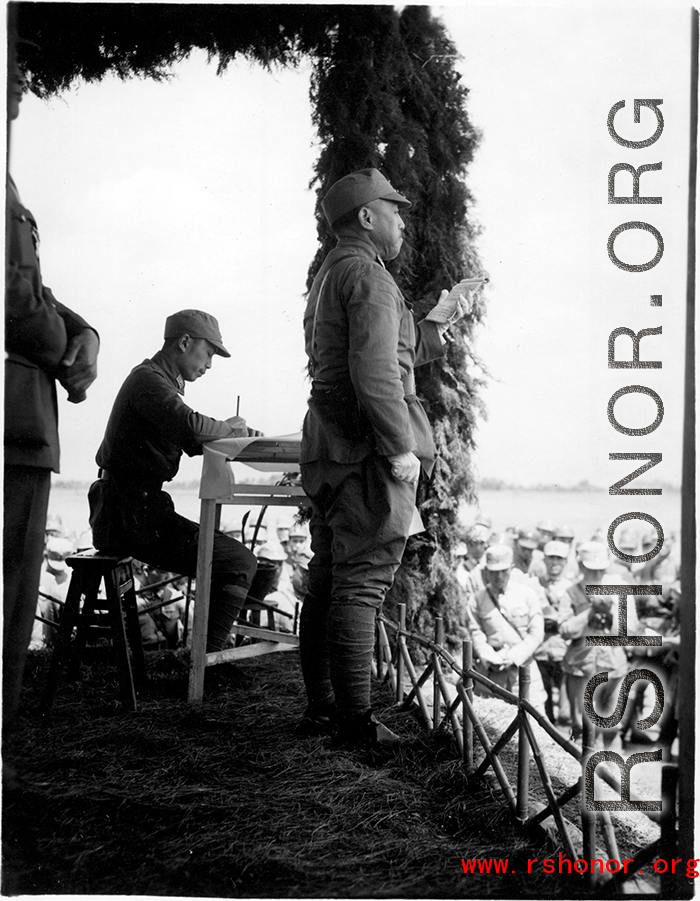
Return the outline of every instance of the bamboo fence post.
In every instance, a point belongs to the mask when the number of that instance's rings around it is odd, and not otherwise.
[[[403,639],[403,634],[406,630],[406,604],[402,603],[398,605],[399,615],[399,630],[396,637],[398,653],[396,667],[396,703],[401,704],[404,697],[404,689],[403,685],[404,679],[404,660],[401,651],[401,643]]]
[[[592,801],[594,794],[594,785],[586,786],[586,767],[588,759],[595,749],[595,726],[588,717],[584,714],[582,718],[583,723],[582,744],[582,754],[581,761],[583,782],[581,796],[581,810],[583,841],[583,859],[590,860],[595,857],[596,841],[596,821],[594,812],[588,809],[586,802],[589,787]],[[587,889],[592,889],[595,884],[595,876],[592,871],[588,870],[583,878]]]
[[[662,768],[661,788],[662,804],[660,846],[660,857],[668,862],[674,859],[677,855],[677,842],[676,819],[677,806],[676,802],[678,779],[678,767],[666,764]],[[660,886],[660,893],[662,898],[680,897],[681,883],[678,874],[674,874],[667,865],[666,871],[661,875]]]
[[[433,669],[433,725],[434,729],[438,729],[441,721],[441,694],[437,674],[440,667],[439,655],[434,651],[432,655]],[[441,615],[435,616],[435,642],[438,646],[442,647],[444,639],[444,629],[443,620]]]
[[[438,682],[441,695],[444,701],[446,710],[445,715],[445,720],[449,719],[460,756],[463,754],[463,736],[461,727],[458,718],[455,713],[456,705],[451,702],[448,683],[439,667],[435,672],[435,676]]]
[[[473,649],[471,639],[464,639],[462,645],[462,664],[463,674],[462,681],[467,695],[473,702],[473,680],[470,673],[473,666]],[[463,725],[464,747],[463,761],[468,773],[473,772],[474,764],[473,725],[464,708],[462,717]]]
[[[408,696],[404,700],[404,704],[411,703],[414,697],[415,697],[424,720],[426,727],[429,731],[432,726],[432,720],[425,699],[421,693],[420,689],[427,676],[425,672],[419,678],[416,673],[404,637],[400,638],[400,648],[412,686]],[[431,665],[428,670],[432,671]]]
[[[383,621],[379,620],[378,625],[379,638],[380,642],[380,647],[386,667],[384,680],[388,679],[394,692],[396,691],[395,678],[396,678],[394,665],[393,665],[391,648],[385,626]]]
[[[461,697],[466,713],[473,721],[475,730],[481,742],[490,764],[496,775],[504,795],[512,812],[515,812],[517,803],[515,794],[502,765],[497,755],[493,754],[488,735],[473,709],[471,702],[467,696],[463,686],[458,683],[457,689]]]
[[[516,816],[522,822],[527,821],[529,809],[529,771],[530,749],[525,726],[523,721],[527,714],[519,705],[518,714],[520,722],[518,733],[518,780]],[[530,688],[530,673],[529,666],[525,665],[518,668],[519,682],[519,701],[529,700]]]
[[[531,723],[523,716],[523,723],[532,751],[533,757],[539,772],[541,783],[548,801],[551,812],[562,842],[568,854],[575,858],[574,847],[556,798],[545,760],[542,755]]]

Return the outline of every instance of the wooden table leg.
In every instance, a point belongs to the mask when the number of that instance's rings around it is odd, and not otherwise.
[[[188,702],[201,701],[203,697],[206,662],[206,644],[211,586],[212,564],[216,509],[217,505],[215,499],[202,499],[200,510],[200,530],[199,534],[195,598],[193,622],[188,691]]]

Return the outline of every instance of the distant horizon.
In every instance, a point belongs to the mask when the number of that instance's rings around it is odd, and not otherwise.
[[[582,493],[588,491],[597,492],[601,491],[607,492],[610,486],[594,484],[583,480],[575,484],[543,483],[525,485],[511,482],[492,477],[487,477],[475,483],[476,490],[495,491],[553,491]],[[59,478],[52,481],[52,488],[65,489],[88,489],[93,480],[63,479]],[[200,484],[198,479],[176,480],[164,484],[164,489],[183,490],[191,490],[198,489]],[[245,479],[249,482],[263,484],[274,484],[277,480],[277,473],[270,476],[251,476]],[[680,492],[682,486],[667,482],[658,482],[653,485],[665,491]]]

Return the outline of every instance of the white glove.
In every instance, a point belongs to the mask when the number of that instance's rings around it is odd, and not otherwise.
[[[407,452],[402,454],[392,455],[388,457],[391,464],[391,472],[393,477],[397,480],[413,483],[418,481],[420,473],[420,462],[413,452]]]
[[[435,322],[445,328],[453,324],[470,312],[473,306],[475,291],[488,280],[484,278],[463,279],[449,291],[443,290],[436,305],[426,316],[426,320]]]
[[[248,430],[245,419],[240,416],[233,416],[225,420],[233,430],[231,437],[248,437]]]

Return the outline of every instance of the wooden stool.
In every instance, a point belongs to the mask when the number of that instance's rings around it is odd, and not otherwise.
[[[105,618],[99,616],[99,611],[107,611],[110,632],[117,658],[121,698],[125,708],[134,711],[138,710],[135,683],[140,686],[146,682],[145,660],[142,643],[131,562],[131,557],[108,556],[93,550],[67,557],[66,561],[73,571],[49,669],[42,705],[44,712],[50,711],[65,661],[70,657],[70,673],[77,677],[89,629]],[[104,579],[106,599],[98,599],[98,592]],[[76,637],[71,640],[77,626]]]

